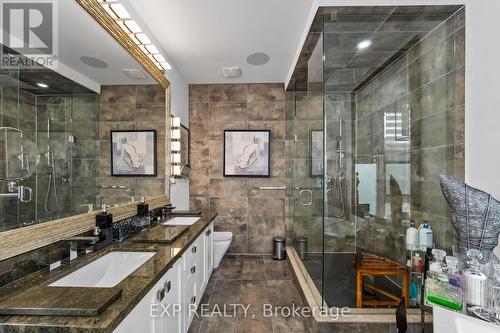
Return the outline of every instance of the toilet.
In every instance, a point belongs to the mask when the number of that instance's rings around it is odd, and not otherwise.
[[[213,240],[214,244],[214,269],[215,269],[219,267],[221,262],[224,255],[228,249],[230,247],[233,235],[232,232],[214,232]]]

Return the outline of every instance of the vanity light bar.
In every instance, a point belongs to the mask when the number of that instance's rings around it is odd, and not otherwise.
[[[130,19],[131,16],[123,5],[117,2],[117,0],[97,0],[106,11],[117,23],[123,31],[127,33],[130,38],[137,44],[146,55],[148,55],[155,64],[160,70],[168,70],[172,69],[171,65],[165,60],[164,56],[160,54],[159,50],[152,43],[145,33],[143,33],[139,25],[136,21]]]
[[[139,26],[136,21],[132,20],[126,20],[125,22],[124,20],[124,25],[128,28],[130,32],[135,34],[137,33],[141,33],[142,31],[140,27]]]
[[[181,135],[180,130],[181,122],[179,117],[172,117],[171,120],[171,171],[173,176],[181,176],[181,165],[180,167],[181,159],[181,141],[180,143]]]
[[[172,139],[180,139],[181,135],[180,133],[180,129],[172,129],[172,133],[171,135]]]
[[[180,142],[174,141],[172,142],[171,143],[171,150],[177,152],[181,151],[180,150]]]

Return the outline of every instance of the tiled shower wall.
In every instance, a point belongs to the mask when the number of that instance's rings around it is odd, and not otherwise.
[[[94,203],[96,194],[96,160],[97,128],[96,124],[98,113],[98,95],[44,95],[36,96],[37,110],[37,142],[41,157],[36,173],[37,218],[42,221],[51,220],[77,214],[86,211],[79,206],[88,203]],[[49,183],[49,176],[52,171],[48,166],[47,159],[45,154],[49,143],[50,145],[54,160],[57,191],[51,186],[47,202],[47,207],[51,212],[45,211],[45,204]],[[50,140],[47,135],[48,122],[50,118]],[[68,142],[69,134],[74,136],[74,142]],[[57,202],[54,198],[57,192]],[[22,215],[21,220],[27,220]]]
[[[99,131],[99,146],[98,185],[130,185],[129,189],[99,189],[98,194],[98,203],[103,204],[113,205],[130,201],[131,197],[136,197],[136,201],[142,196],[148,197],[165,194],[165,138],[167,125],[165,99],[165,89],[158,85],[114,85],[114,86],[101,86],[99,121],[98,125]],[[157,130],[157,177],[111,177],[111,152],[110,135],[111,130],[152,130]]]
[[[190,161],[192,172],[190,179],[190,209],[219,214],[215,222],[215,229],[221,231],[233,231],[233,239],[229,253],[248,253],[271,254],[273,236],[285,236],[285,191],[268,191],[256,190],[254,186],[265,186],[287,184],[285,144],[285,95],[283,83],[276,84],[218,84],[190,85],[189,90],[190,114]],[[271,129],[271,178],[223,178],[223,129]]]
[[[439,182],[439,175],[452,175],[464,179],[464,43],[465,39],[464,14],[463,9],[431,33],[357,93],[356,119],[357,123],[357,141],[356,168],[372,168],[376,178],[373,185],[378,195],[372,202],[370,212],[376,216],[377,227],[363,227],[358,231],[356,245],[404,262],[404,236],[405,225],[399,222],[413,217],[419,225],[424,218],[429,220],[434,232],[434,240],[438,248],[450,250],[455,241],[453,229],[450,222],[449,207],[442,194]],[[360,181],[358,191],[373,186]],[[383,235],[375,231],[385,228]],[[394,118],[399,122],[394,129]],[[390,182],[391,174],[396,181]],[[400,208],[402,204],[404,209],[401,215]]]
[[[33,199],[29,202],[23,203],[14,198],[2,198],[0,208],[2,212],[0,219],[0,231],[7,230],[28,224],[37,223],[76,214],[82,212],[81,203],[94,202],[96,190],[95,177],[97,128],[96,123],[98,108],[97,101],[98,95],[53,95],[47,96],[31,94],[13,87],[3,86],[2,91],[2,105],[1,126],[9,126],[21,129],[25,135],[37,143],[40,154],[40,161],[34,175],[19,183],[33,189]],[[45,211],[45,202],[49,178],[49,171],[45,154],[49,143],[47,136],[47,121],[50,117],[50,145],[54,156],[57,190],[57,206],[55,199],[53,187],[50,193],[48,204],[49,209],[55,211],[51,213]],[[77,138],[75,143],[68,143],[68,134],[72,134]],[[0,182],[2,193],[7,191],[5,182]],[[63,177],[69,181],[64,182]]]

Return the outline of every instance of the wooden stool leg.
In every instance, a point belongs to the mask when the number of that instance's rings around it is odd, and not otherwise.
[[[403,281],[402,292],[402,296],[404,296],[405,300],[406,307],[410,306],[409,305],[409,272],[405,272],[403,275]]]
[[[363,277],[362,275],[358,270],[357,275],[357,287],[356,306],[357,308],[361,308],[362,306],[362,302],[363,284]]]

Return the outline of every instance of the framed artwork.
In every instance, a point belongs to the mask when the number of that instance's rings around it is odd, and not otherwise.
[[[312,177],[323,176],[324,171],[323,168],[323,131],[317,130],[311,130],[310,133],[310,174]]]
[[[225,177],[270,177],[270,130],[224,130],[223,168]]]
[[[115,131],[111,131],[111,162],[112,176],[141,177],[149,176],[154,178],[157,174],[157,150],[156,143],[157,134],[155,130],[119,130]]]

